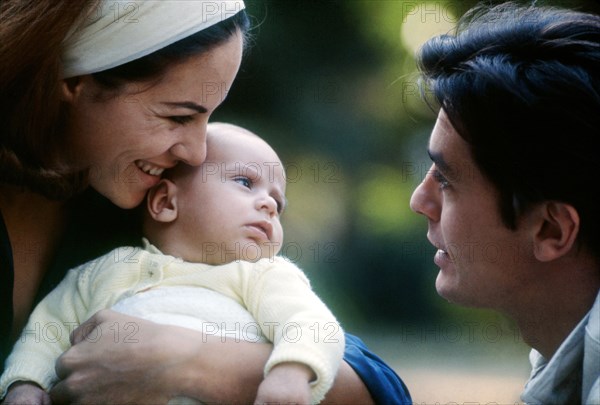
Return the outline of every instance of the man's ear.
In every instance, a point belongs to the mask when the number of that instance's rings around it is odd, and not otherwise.
[[[147,208],[150,215],[157,222],[169,223],[177,219],[178,214],[177,207],[177,186],[171,181],[167,179],[162,179],[156,186],[149,190],[147,198]]]
[[[538,229],[534,237],[535,248],[534,250],[536,258],[541,261],[550,261],[561,257],[568,253],[574,245],[580,229],[580,218],[576,209],[571,205],[559,202],[546,202],[536,209],[540,210],[541,215]]]

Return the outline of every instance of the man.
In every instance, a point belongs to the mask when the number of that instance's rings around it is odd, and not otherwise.
[[[440,269],[436,282],[437,292],[449,301],[464,305],[497,309],[515,319],[526,342],[533,347],[530,357],[534,369],[521,397],[525,402],[539,404],[573,403],[600,404],[600,234],[593,228],[599,224],[600,201],[594,191],[598,166],[596,156],[600,150],[600,17],[566,10],[505,5],[493,8],[473,10],[459,26],[455,36],[446,35],[429,40],[421,51],[419,63],[425,82],[441,107],[429,144],[429,154],[433,162],[431,169],[412,195],[411,208],[428,219],[428,238],[438,249],[433,260]]]

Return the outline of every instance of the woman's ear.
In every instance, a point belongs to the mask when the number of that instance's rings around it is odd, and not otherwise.
[[[580,219],[577,210],[571,205],[559,202],[546,202],[539,207],[541,214],[541,220],[540,225],[534,237],[534,250],[536,258],[541,261],[551,261],[567,254],[575,244],[576,239],[579,233],[580,225]]]
[[[150,215],[156,222],[168,223],[174,221],[178,217],[177,204],[177,186],[171,181],[167,179],[162,179],[156,186],[149,190],[147,198],[147,208]]]
[[[61,83],[61,100],[68,102],[73,102],[81,93],[83,85],[83,76],[77,76],[71,78],[63,79]]]

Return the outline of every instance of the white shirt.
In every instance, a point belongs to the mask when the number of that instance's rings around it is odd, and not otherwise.
[[[532,365],[532,370],[530,378],[521,397],[523,401],[529,404],[600,404],[600,292],[594,304],[590,310],[569,335],[549,361],[533,348],[530,354],[530,361]]]

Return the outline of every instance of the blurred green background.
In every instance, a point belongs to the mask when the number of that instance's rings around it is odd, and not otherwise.
[[[287,240],[282,252],[304,268],[318,294],[327,302],[347,330],[359,334],[403,376],[422,401],[428,400],[425,380],[437,378],[430,366],[466,367],[478,374],[480,366],[509,378],[515,391],[500,387],[480,401],[515,401],[528,372],[527,349],[511,322],[490,311],[464,309],[447,303],[436,294],[434,283],[437,271],[433,261],[434,250],[426,240],[426,221],[409,210],[410,194],[430,166],[425,150],[435,115],[420,99],[414,53],[427,38],[450,31],[459,17],[477,1],[340,0],[336,1],[247,0],[247,8],[253,22],[253,42],[226,102],[215,112],[213,120],[234,122],[255,131],[274,146],[287,167],[289,208],[283,216]],[[597,1],[537,1],[537,4],[561,5],[600,13]],[[458,401],[457,396],[431,399],[435,401]],[[463,383],[449,381],[450,390]],[[477,392],[473,384],[466,389]],[[462,401],[476,400],[470,395]]]

